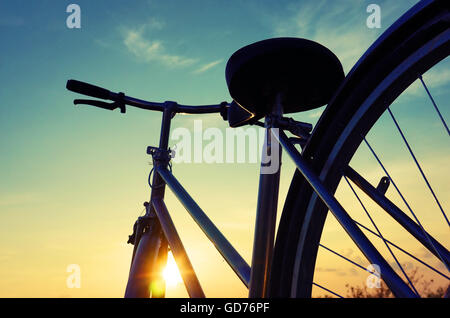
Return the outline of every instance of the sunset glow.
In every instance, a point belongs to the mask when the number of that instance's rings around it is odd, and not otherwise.
[[[161,103],[168,100],[187,105],[213,105],[232,100],[226,84],[225,69],[228,58],[244,45],[274,37],[299,37],[319,42],[333,51],[340,60],[346,75],[376,39],[417,0],[377,1],[382,10],[381,28],[369,29],[366,25],[368,0],[197,1],[135,1],[77,0],[81,13],[81,28],[69,29],[66,25],[66,1],[0,1],[0,28],[3,42],[1,72],[2,81],[0,111],[0,297],[124,297],[134,247],[126,242],[137,219],[143,212],[143,202],[150,199],[149,174],[153,167],[146,148],[159,145],[161,113],[128,107],[126,114],[73,103],[74,98],[84,98],[64,88],[68,79],[78,79],[138,98]],[[226,139],[229,123],[218,114],[177,115],[171,121],[171,131],[186,131],[192,146],[213,144],[215,134],[225,136],[217,142],[225,151],[212,153],[222,160],[205,162],[205,152],[189,152],[188,160],[173,162],[173,174],[246,262],[251,264],[257,204],[260,164],[248,160],[227,162]],[[445,211],[450,212],[450,150],[448,137],[420,81],[415,81],[391,106]],[[366,136],[425,228],[448,249],[450,245],[449,227],[389,116],[385,113]],[[360,204],[347,184],[342,182],[336,194],[337,199],[353,219],[377,233],[370,219],[375,221],[383,236],[408,252],[420,258],[436,270],[421,264],[391,245],[395,258],[381,239],[364,229],[366,235],[398,273],[402,274],[394,258],[409,272],[418,269],[418,274],[433,282],[433,287],[448,286],[448,271],[441,261],[426,249],[356,186],[364,207]],[[164,201],[206,297],[247,297],[249,291],[170,189],[166,187]],[[368,273],[364,270],[370,263],[330,212],[321,236],[321,243],[359,264],[360,268],[323,248],[318,251],[314,282],[345,296],[349,286],[364,286]],[[449,56],[423,75],[445,119],[450,121],[450,61]],[[375,186],[385,174],[363,143],[351,161],[351,166]],[[187,292],[173,255],[170,251],[163,274],[166,285],[159,279],[166,297],[188,297]],[[277,219],[278,225],[295,168],[288,155],[283,153]],[[293,119],[315,126],[326,106],[304,112],[288,114]],[[385,196],[411,217],[414,218],[392,184]],[[334,296],[314,285],[312,297]],[[171,133],[168,146],[173,150],[178,141]],[[67,285],[67,279],[80,280],[78,284]],[[198,129],[194,120],[201,120],[202,130]],[[177,148],[180,157],[183,149]]]
[[[164,279],[169,287],[172,287],[177,285],[178,284],[182,283],[182,278],[174,258],[171,252],[170,253],[169,251],[168,256],[167,264],[163,271],[163,275]]]

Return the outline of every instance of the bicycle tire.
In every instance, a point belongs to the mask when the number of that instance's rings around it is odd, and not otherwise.
[[[450,54],[449,2],[441,0],[420,1],[395,22],[366,52],[354,66],[326,108],[315,128],[311,137],[304,149],[302,155],[332,193],[334,194],[342,177],[342,171],[349,163],[365,136],[392,102],[418,77]],[[275,243],[269,286],[269,296],[274,297],[311,297],[312,286],[315,264],[321,236],[328,210],[314,192],[302,175],[296,171],[291,182],[282,213]]]

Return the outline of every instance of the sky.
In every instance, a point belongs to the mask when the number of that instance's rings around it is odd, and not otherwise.
[[[183,104],[201,105],[230,101],[224,74],[226,62],[233,52],[250,43],[273,37],[288,36],[312,39],[330,48],[340,59],[346,74],[372,42],[416,1],[376,1],[381,9],[381,29],[366,27],[368,1],[349,0],[261,1],[105,1],[43,1],[0,1],[0,35],[2,42],[0,65],[0,179],[0,297],[123,297],[132,249],[126,242],[135,220],[142,212],[142,203],[149,198],[148,174],[151,168],[145,147],[158,145],[160,114],[129,108],[126,114],[73,105],[72,100],[79,97],[65,89],[66,80],[73,78],[125,93],[130,96],[156,101],[173,100]],[[176,176],[250,264],[259,170],[258,164],[181,164],[173,165]],[[393,110],[407,131],[444,207],[448,209],[450,191],[448,183],[450,153],[448,139],[422,88],[416,82],[396,102]],[[246,297],[247,291],[169,190],[166,202],[207,296],[218,297]],[[422,185],[401,141],[388,117],[383,117],[369,137],[376,149],[384,148],[383,158],[417,207],[424,222],[442,240],[448,243],[449,234]],[[328,283],[330,288],[345,294],[345,284],[362,284],[368,276],[320,250],[315,280]],[[424,76],[445,118],[449,118],[449,58]],[[368,264],[330,216],[323,237],[323,242],[364,264]],[[218,115],[205,115],[200,118],[180,115],[173,119],[173,128],[184,127],[192,130],[194,119],[202,119],[203,126],[224,129],[228,126]],[[369,181],[376,183],[383,174],[364,148],[354,158],[354,166],[363,170]],[[435,260],[396,228],[380,210],[375,217],[399,240],[434,264]],[[280,211],[295,167],[285,157],[280,190]],[[351,193],[343,186],[337,197],[367,224],[367,220]],[[81,29],[68,29],[66,8],[72,2],[81,7]],[[78,264],[81,270],[81,288],[68,288],[67,281],[69,264]],[[293,115],[300,120],[315,123],[324,109]],[[167,296],[187,296],[183,285],[168,287]],[[323,291],[314,289],[314,296],[324,295]],[[389,190],[388,194],[397,202],[394,191]]]

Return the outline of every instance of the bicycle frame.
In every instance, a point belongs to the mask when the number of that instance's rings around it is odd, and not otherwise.
[[[267,172],[262,159],[261,167],[254,241],[251,268],[222,234],[168,169],[170,166],[171,152],[168,146],[171,120],[175,114],[181,112],[194,114],[211,113],[220,113],[224,118],[239,123],[240,119],[232,110],[234,105],[224,102],[218,105],[202,106],[190,106],[180,105],[175,102],[154,103],[129,97],[122,93],[115,93],[93,85],[69,79],[66,87],[75,92],[97,98],[113,100],[113,104],[95,100],[74,100],[74,104],[86,104],[110,110],[119,109],[125,113],[125,104],[148,110],[163,111],[159,148],[148,147],[147,152],[153,157],[154,171],[150,201],[146,203],[146,214],[135,223],[134,232],[130,237],[128,243],[135,243],[125,297],[165,297],[165,287],[161,276],[162,268],[167,259],[168,244],[180,269],[189,297],[204,297],[203,291],[164,203],[165,185],[169,186],[196,222],[249,290],[249,297],[266,297],[274,243],[275,225],[279,185],[281,155],[275,171]],[[382,270],[381,276],[397,297],[413,297],[417,296],[403,281],[356,225],[348,214],[334,197],[322,180],[309,166],[309,164],[286,135],[283,128],[299,138],[293,138],[302,145],[308,138],[312,125],[282,117],[281,95],[277,95],[271,111],[267,113],[265,125],[255,120],[251,123],[266,127],[266,139],[263,153],[278,150],[276,154],[280,155],[280,147],[286,150],[299,171],[308,182],[318,197],[334,215],[345,230],[371,263],[379,265]],[[448,251],[438,245],[440,251],[435,250],[447,265],[450,258]],[[392,204],[384,207],[392,215],[403,215]],[[409,226],[409,231],[422,238],[417,228]],[[366,191],[370,191],[366,183],[358,182]],[[425,237],[430,241],[430,236],[424,232]]]
[[[159,148],[148,147],[153,157],[154,171],[150,201],[146,206],[146,214],[140,220],[146,220],[147,224],[138,220],[131,267],[125,297],[148,297],[157,293],[157,297],[164,296],[164,292],[158,291],[153,288],[154,281],[158,279],[159,274],[158,261],[163,255],[158,252],[165,244],[169,245],[179,269],[187,290],[190,297],[204,297],[203,291],[164,202],[164,196],[166,184],[170,188],[205,234],[212,242],[246,287],[250,287],[250,297],[261,297],[266,296],[269,270],[274,241],[280,170],[273,174],[261,174],[258,198],[257,218],[255,228],[255,236],[252,260],[252,272],[250,267],[214,224],[202,210],[169,170],[170,152],[168,145],[171,120],[176,111],[175,107],[170,106],[163,109],[160,137]],[[270,152],[272,147],[280,147],[268,125],[266,129],[266,142],[263,152]],[[278,105],[275,109],[280,109],[282,105]],[[279,110],[273,113],[280,114]],[[134,260],[146,260],[140,262]]]
[[[275,231],[281,160],[280,151],[280,164],[274,173],[261,173],[265,163],[262,159],[258,196],[258,200],[251,268],[198,205],[170,171],[170,150],[168,146],[171,119],[179,109],[176,103],[165,103],[162,119],[159,148],[149,147],[147,152],[153,156],[154,171],[150,201],[146,206],[146,214],[138,220],[132,262],[125,297],[163,297],[165,293],[164,287],[158,286],[157,281],[161,279],[160,273],[167,256],[167,243],[171,249],[190,297],[205,297],[203,291],[164,202],[165,185],[171,189],[195,221],[248,289],[251,298],[268,297],[268,286]],[[283,126],[281,98],[277,98],[271,113],[266,116],[266,138],[263,155],[276,147],[282,147],[294,162],[297,168],[308,181],[318,196],[335,216],[339,222],[371,263],[380,265],[383,270],[382,276],[395,295],[401,297],[417,297],[414,293],[402,280],[357,226],[348,214],[326,187],[320,178],[313,171],[281,128],[291,131],[290,127]],[[204,112],[214,112],[206,107]]]
[[[179,105],[174,102],[155,103],[126,96],[122,93],[115,93],[100,87],[70,79],[65,86],[71,91],[103,100],[114,101],[110,103],[98,100],[74,99],[74,104],[85,104],[110,110],[118,108],[124,113],[126,105],[163,112],[159,148],[149,147],[147,152],[153,156],[154,171],[150,201],[146,203],[146,214],[136,222],[134,232],[129,241],[135,244],[125,297],[163,297],[166,289],[158,285],[161,270],[167,258],[167,246],[171,248],[190,297],[204,297],[204,294],[164,202],[165,186],[169,186],[196,222],[249,290],[249,297],[266,297],[274,243],[276,211],[278,197],[280,169],[268,174],[263,173],[263,159],[261,165],[255,232],[251,268],[212,222],[173,175],[170,169],[170,151],[168,144],[171,120],[174,114],[181,112],[193,114],[218,113],[233,127],[245,124],[254,124],[266,127],[266,142],[263,152],[283,148],[294,162],[297,169],[313,190],[307,213],[310,217],[319,201],[331,212],[371,264],[377,264],[380,268],[380,275],[396,297],[418,297],[392,268],[362,232],[355,222],[335,198],[326,181],[329,165],[319,174],[310,166],[312,157],[307,146],[305,158],[295,147],[291,139],[286,136],[284,129],[296,136],[295,142],[303,147],[310,138],[311,125],[282,117],[281,95],[269,97],[275,99],[271,112],[253,113],[239,105],[235,99],[231,104],[224,102],[218,105],[200,106]],[[351,94],[371,63],[381,63],[385,58],[385,51],[391,51],[390,44],[404,37],[405,29],[413,27],[416,36],[427,37],[420,48],[416,48],[416,41],[404,41],[409,46],[396,69],[389,69],[387,76],[371,93],[360,107],[342,132],[330,130],[329,126],[322,123],[314,131],[312,141],[320,140],[328,130],[340,138],[332,146],[330,157],[338,156],[348,135],[366,112],[381,99],[388,88],[403,86],[402,81],[408,81],[407,73],[417,73],[441,119],[440,113],[420,74],[427,64],[423,61],[437,59],[448,46],[450,35],[448,28],[434,28],[448,17],[440,11],[446,9],[443,1],[426,0],[418,3],[387,30],[367,51],[354,67],[329,103],[339,105],[342,101],[332,99]],[[375,188],[356,171],[348,166],[342,167],[341,176],[349,179],[372,199],[449,268],[450,252],[425,231],[417,220],[417,224],[385,196],[385,192]],[[333,120],[334,112],[325,112],[324,117],[327,123]],[[264,125],[257,120],[263,116],[267,117]],[[308,279],[301,283],[318,285]],[[297,281],[299,277],[294,272],[292,280]],[[403,135],[391,112],[393,119],[402,136]],[[434,19],[429,21],[423,18],[429,16]],[[273,128],[279,129],[279,133],[274,133]],[[428,33],[436,38],[428,39]],[[411,55],[406,55],[407,51],[413,51]],[[410,148],[411,156],[416,160]],[[371,151],[375,154],[366,140]]]

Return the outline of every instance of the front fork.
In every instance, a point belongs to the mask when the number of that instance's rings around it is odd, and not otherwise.
[[[147,152],[152,156],[154,169],[153,179],[148,181],[151,188],[150,202],[145,202],[146,212],[144,216],[138,218],[134,226],[133,233],[129,238],[128,243],[134,244],[129,276],[125,294],[125,298],[147,298],[151,297],[158,298],[165,296],[165,282],[162,276],[163,270],[167,262],[168,244],[151,202],[156,199],[163,199],[165,191],[165,183],[155,168],[161,167],[168,168],[171,157],[171,152],[168,147],[168,143],[170,128],[170,123],[174,113],[170,105],[164,110],[163,114],[159,147],[148,147]]]

